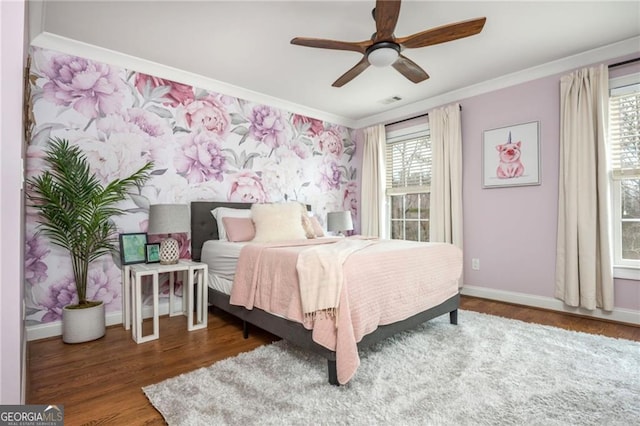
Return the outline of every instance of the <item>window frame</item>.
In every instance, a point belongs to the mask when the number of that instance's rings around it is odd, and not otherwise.
[[[613,255],[614,277],[617,278],[640,280],[640,260],[626,259],[622,259],[622,224],[624,220],[622,217],[622,190],[621,179],[614,179],[612,169],[609,172],[609,181],[611,196],[611,224],[613,236]],[[611,98],[611,91],[622,87],[636,84],[640,84],[640,73],[633,73],[628,75],[609,79],[609,90]],[[610,123],[608,125],[610,129]]]
[[[429,224],[430,218],[422,219],[420,217],[416,218],[407,218],[406,215],[407,208],[406,207],[406,195],[430,196],[430,191],[426,192],[422,191],[412,191],[404,193],[395,193],[387,195],[389,210],[388,216],[389,234],[388,238],[391,238],[394,222],[403,222],[403,240],[406,240],[406,223],[416,223],[418,228],[418,235],[419,239],[416,241],[423,242],[427,242],[431,239],[422,239],[422,229],[421,224],[426,221],[427,227],[427,236],[429,236]],[[393,210],[392,206],[391,197],[402,197],[403,209],[403,216],[400,220],[399,218],[393,219],[391,210]],[[421,211],[421,203],[418,203],[418,211]],[[413,239],[408,241],[414,241]]]

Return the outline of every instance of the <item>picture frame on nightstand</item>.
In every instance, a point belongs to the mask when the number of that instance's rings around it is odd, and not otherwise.
[[[119,235],[121,265],[127,265],[146,262],[146,252],[145,248],[147,243],[147,233],[123,233]]]
[[[160,243],[148,243],[145,245],[146,263],[159,263],[160,261]]]

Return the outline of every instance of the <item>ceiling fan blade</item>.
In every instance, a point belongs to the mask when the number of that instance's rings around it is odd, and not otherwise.
[[[374,17],[376,24],[376,33],[374,39],[375,42],[392,39],[398,19],[401,4],[400,0],[376,0],[375,13]]]
[[[474,35],[481,32],[486,21],[486,17],[463,21],[434,28],[402,38],[399,38],[395,41],[404,48],[416,48],[429,46],[438,44]]]
[[[429,78],[429,75],[418,65],[403,55],[399,55],[398,59],[392,64],[393,68],[395,69],[403,75],[408,79],[414,83],[418,83],[425,80]]]
[[[360,62],[359,62],[353,67],[335,81],[332,85],[334,87],[341,87],[356,77],[366,69],[370,65],[365,55]]]
[[[355,51],[364,54],[369,46],[373,44],[372,41],[368,40],[359,42],[350,42],[311,38],[297,37],[292,39],[290,43],[296,45],[319,48],[338,50]]]

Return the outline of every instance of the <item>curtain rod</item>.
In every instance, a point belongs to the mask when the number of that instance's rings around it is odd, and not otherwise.
[[[427,113],[412,117],[397,121],[385,124],[385,126],[393,125],[396,124],[411,120],[423,117],[428,116],[428,113]]]
[[[385,126],[387,126],[401,123],[407,121],[419,118],[428,116],[428,113],[425,113],[420,115],[408,118],[393,122],[385,124]],[[459,108],[461,112],[462,109],[462,106],[460,104]]]
[[[625,65],[636,62],[640,61],[640,57],[636,58],[635,58],[623,61],[609,65],[608,64],[608,68],[612,68]]]

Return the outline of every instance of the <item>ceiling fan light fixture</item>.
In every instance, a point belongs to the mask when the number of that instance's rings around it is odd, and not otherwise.
[[[447,24],[421,31],[405,37],[398,38],[394,35],[400,12],[402,0],[376,0],[372,13],[375,23],[375,32],[371,35],[369,40],[354,42],[336,40],[301,37],[296,37],[291,40],[292,44],[310,47],[356,52],[363,55],[359,62],[338,78],[331,86],[336,87],[341,87],[348,83],[372,65],[376,67],[386,67],[390,65],[399,73],[413,83],[417,84],[429,78],[425,70],[402,53],[406,49],[426,47],[444,43],[475,35],[482,31],[487,17],[478,18]]]
[[[398,58],[400,49],[399,45],[391,42],[380,42],[371,46],[367,51],[367,59],[370,64],[377,67],[384,67],[393,64]]]

